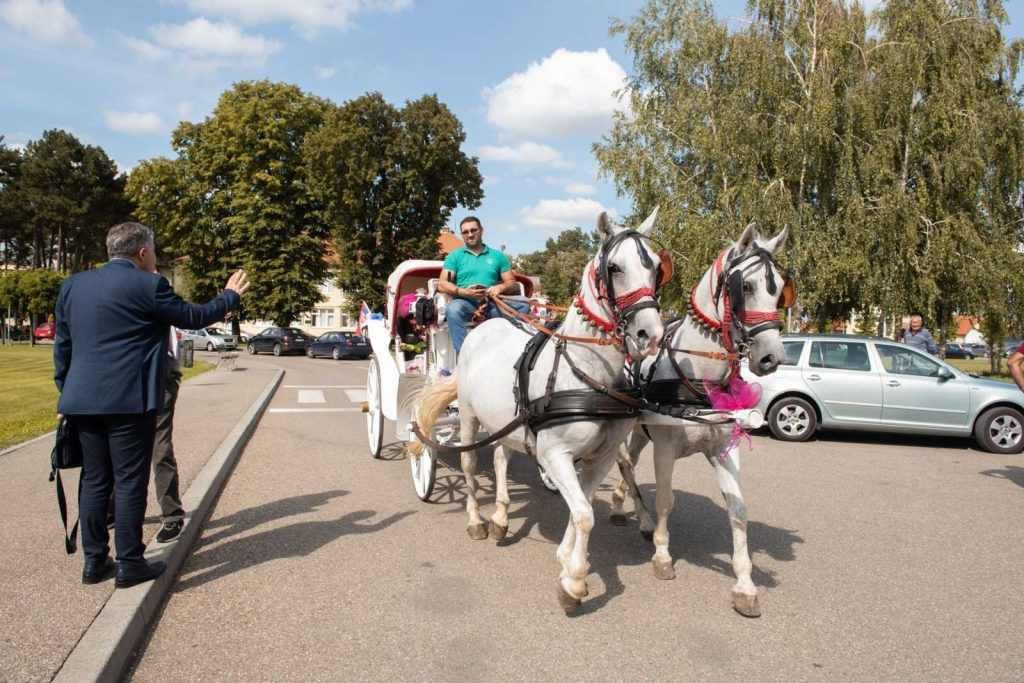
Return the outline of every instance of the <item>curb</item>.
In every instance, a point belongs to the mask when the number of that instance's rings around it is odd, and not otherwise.
[[[182,499],[183,507],[188,511],[185,524],[177,541],[164,546],[151,541],[145,556],[148,561],[160,560],[168,563],[165,573],[156,580],[125,589],[115,589],[110,597],[69,655],[53,679],[56,683],[88,681],[116,681],[122,678],[131,662],[134,651],[146,636],[146,628],[158,613],[164,600],[176,582],[177,575],[199,536],[201,528],[249,439],[282,380],[285,371],[279,369],[274,377],[220,445],[190,485]]]
[[[18,450],[26,446],[30,445],[48,438],[53,438],[56,433],[56,430],[52,430],[46,433],[19,443],[0,451],[0,456],[3,456]]]

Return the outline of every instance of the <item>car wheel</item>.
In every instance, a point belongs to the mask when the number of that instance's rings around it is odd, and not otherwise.
[[[975,425],[974,434],[977,441],[982,448],[990,452],[1002,454],[1016,454],[1024,450],[1024,416],[1018,409],[1004,406],[989,409],[980,416]]]
[[[341,359],[341,356],[340,351],[338,347],[334,347],[332,350],[332,358],[336,361]]]
[[[813,436],[817,427],[817,415],[813,406],[805,399],[795,396],[789,396],[781,399],[774,403],[768,412],[768,421],[771,432],[777,439],[793,442],[805,441]]]
[[[208,342],[206,346],[206,351],[210,352],[214,351],[214,346],[212,342]]]
[[[273,346],[273,355],[275,356],[279,356],[281,355],[282,349],[281,345],[278,343]]]
[[[251,355],[256,355],[257,352],[254,344],[250,343],[247,346],[247,352]]]

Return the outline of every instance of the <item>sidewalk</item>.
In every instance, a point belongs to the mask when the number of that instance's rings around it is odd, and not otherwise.
[[[47,481],[51,443],[47,438],[0,457],[0,546],[6,552],[0,567],[0,678],[7,680],[50,680],[113,592],[113,580],[93,586],[81,585],[82,552],[68,557],[64,551],[54,485]],[[182,385],[176,410],[174,439],[182,493],[246,411],[274,377],[274,370],[267,366],[209,371]],[[69,518],[77,518],[77,469],[62,476],[69,501]],[[151,486],[144,536],[151,540],[159,527],[159,511]]]

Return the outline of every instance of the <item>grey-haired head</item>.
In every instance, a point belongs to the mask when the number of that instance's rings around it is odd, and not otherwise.
[[[110,228],[107,234],[106,243],[109,259],[120,258],[132,260],[141,268],[151,271],[155,270],[156,258],[154,233],[152,229],[138,222],[126,222],[117,224]]]

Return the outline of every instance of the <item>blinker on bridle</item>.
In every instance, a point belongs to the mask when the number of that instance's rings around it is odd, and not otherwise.
[[[795,302],[795,283],[786,275],[780,289],[774,270],[779,267],[770,252],[758,246],[754,249],[734,257],[730,255],[726,257],[726,265],[718,277],[713,295],[715,305],[724,295],[726,304],[722,324],[722,333],[730,342],[734,334],[739,339],[735,346],[742,355],[748,352],[750,341],[757,335],[770,329],[783,330],[779,308],[790,308]],[[747,311],[743,287],[747,275],[760,267],[764,267],[767,291],[771,294],[778,294],[777,308],[771,311]]]

